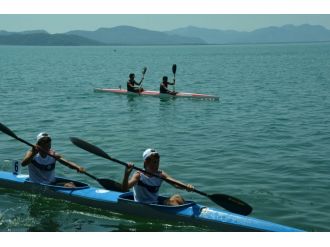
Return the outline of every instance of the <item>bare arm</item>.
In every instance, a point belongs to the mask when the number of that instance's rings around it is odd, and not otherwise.
[[[167,93],[171,93],[171,92],[162,82],[160,85],[162,89],[163,90],[167,92]]]
[[[167,83],[170,85],[175,85],[175,80],[174,78],[172,83],[170,82]]]
[[[135,84],[139,85],[139,87],[144,79],[144,77],[142,77],[139,83],[135,81]]]
[[[135,173],[129,181],[129,178],[130,174],[133,168],[133,164],[129,164],[129,165],[130,166],[126,167],[122,184],[122,189],[123,191],[127,191],[131,188],[139,181],[140,177],[140,173],[138,172]]]
[[[195,188],[193,186],[189,184],[185,184],[180,181],[177,180],[169,176],[167,173],[163,172],[162,172],[161,176],[167,179],[169,181],[165,181],[167,182],[173,186],[174,187],[180,189],[186,189],[187,191],[191,191]]]
[[[86,172],[85,171],[85,168],[82,167],[75,163],[64,159],[60,156],[57,154],[55,155],[59,157],[58,160],[60,163],[72,169],[78,170],[76,171],[82,173]]]
[[[37,150],[34,148],[30,149],[32,150],[27,151],[22,161],[21,160],[21,165],[24,166],[26,166],[31,163],[31,162],[33,158],[37,153]]]

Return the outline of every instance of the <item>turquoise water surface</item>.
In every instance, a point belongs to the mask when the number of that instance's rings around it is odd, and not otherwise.
[[[35,142],[36,135],[43,130],[49,132],[53,138],[53,148],[66,158],[82,165],[93,175],[121,181],[124,170],[122,166],[86,152],[72,145],[68,137],[74,136],[91,142],[119,160],[134,162],[136,166],[142,167],[142,152],[149,147],[155,147],[161,154],[161,168],[175,178],[211,194],[223,193],[235,196],[249,203],[255,209],[250,216],[310,231],[329,231],[330,213],[329,191],[330,155],[330,43],[313,44],[229,45],[217,46],[59,47],[28,47],[0,46],[0,121],[11,129],[20,137],[30,142]],[[197,227],[151,222],[78,205],[2,188],[0,192],[0,231],[205,231]],[[177,64],[176,91],[212,94],[220,97],[220,101],[181,99],[161,99],[153,97],[135,97],[92,92],[94,87],[124,87],[129,73],[135,72],[139,81],[143,66],[149,67],[143,85],[145,89],[158,90],[160,81],[163,75],[173,76],[171,69],[173,63]],[[7,160],[21,159],[29,147],[0,132],[0,170],[10,170]],[[97,185],[96,181],[58,164],[56,174]],[[209,206],[218,207],[207,198],[194,193],[179,191],[185,198]],[[178,192],[175,188],[164,183],[160,193],[167,195]]]

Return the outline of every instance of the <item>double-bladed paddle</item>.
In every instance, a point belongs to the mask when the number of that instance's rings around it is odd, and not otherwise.
[[[177,66],[178,65],[174,64],[172,66],[172,71],[174,76],[174,80],[175,82],[175,77]],[[173,86],[173,90],[175,93],[175,83]]]
[[[191,191],[207,197],[215,203],[226,209],[231,212],[243,215],[249,215],[252,211],[252,207],[246,203],[234,197],[228,195],[222,194],[214,194],[210,195],[204,192],[195,189]],[[118,163],[127,167],[129,165],[124,162],[111,157],[101,149],[85,141],[75,137],[71,137],[70,139],[72,143],[80,148],[85,150],[89,152],[104,158]],[[150,173],[140,168],[133,166],[133,169],[143,172],[149,175],[155,176],[171,184],[175,184],[186,189],[189,189],[186,185],[164,178],[156,174]]]
[[[144,79],[144,76],[147,70],[147,67],[145,67],[142,69],[142,74]]]
[[[118,191],[122,191],[122,189],[121,184],[109,179],[98,178],[92,175],[85,171],[83,173],[93,179],[97,181],[103,187],[108,190]],[[14,132],[4,125],[5,124],[0,123],[0,130],[4,133],[12,137],[17,140],[26,144],[31,147],[36,148],[36,146],[28,142],[23,139],[19,138]],[[37,148],[46,153],[50,156],[54,158],[62,163],[70,166],[70,163],[63,159],[56,156],[51,153],[48,152],[40,147]]]
[[[144,76],[147,70],[147,67],[144,67],[142,70],[142,77],[144,80]],[[141,90],[143,81],[142,81],[139,87],[139,93],[140,91]]]

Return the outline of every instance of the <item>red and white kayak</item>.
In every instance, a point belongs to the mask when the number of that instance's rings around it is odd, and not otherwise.
[[[159,93],[159,91],[144,91],[140,93],[138,93],[130,92],[125,89],[120,89],[102,88],[95,88],[94,91],[97,92],[106,92],[111,93],[128,95],[145,96],[167,97],[178,97],[193,98],[204,99],[215,100],[219,100],[219,97],[211,95],[204,94],[190,93],[183,92],[179,92],[175,95]]]

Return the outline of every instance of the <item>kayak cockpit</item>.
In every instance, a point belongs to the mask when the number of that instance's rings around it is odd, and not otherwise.
[[[37,184],[39,185],[44,186],[50,189],[57,190],[77,190],[89,188],[89,185],[85,183],[77,181],[64,178],[60,177],[56,177],[56,179],[55,183],[51,184]],[[36,184],[30,181],[29,178],[26,178],[24,182],[25,183],[32,184]]]
[[[186,201],[185,204],[181,205],[175,206],[164,205],[163,203],[167,198],[168,197],[160,196],[159,196],[157,204],[147,204],[134,201],[134,199],[133,192],[127,192],[122,194],[121,194],[118,199],[118,202],[128,203],[132,205],[134,204],[138,204],[147,205],[154,208],[159,208],[169,210],[175,210],[173,211],[182,210],[193,206],[197,204],[196,203],[192,201]]]

